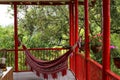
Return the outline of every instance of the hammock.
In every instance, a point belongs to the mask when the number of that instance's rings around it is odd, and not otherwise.
[[[36,75],[41,77],[41,76],[45,78],[46,79],[48,79],[48,76],[51,75],[53,79],[58,78],[58,75],[57,75],[60,71],[61,73],[61,75],[64,76],[66,75],[68,67],[68,58],[73,51],[73,49],[79,44],[75,44],[71,49],[68,50],[70,51],[68,51],[64,54],[56,59],[51,61],[45,61],[35,58],[37,57],[32,56],[28,49],[27,49],[25,45],[22,45],[23,49],[25,52],[26,58],[26,62],[27,64],[31,69],[33,71],[37,74]]]

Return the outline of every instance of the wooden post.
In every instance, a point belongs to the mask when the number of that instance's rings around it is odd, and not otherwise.
[[[79,30],[78,25],[79,27],[78,20],[78,15],[79,17],[78,8],[78,0],[75,0],[75,44],[78,40],[78,32]],[[78,48],[76,48],[76,51],[78,51]]]
[[[74,44],[78,41],[78,37],[79,33],[78,35],[79,28],[78,25],[79,27],[78,20],[79,20],[78,17],[79,13],[78,12],[78,0],[75,0],[75,40]],[[77,62],[77,58],[76,54],[78,53],[78,47],[76,47],[75,50],[75,72],[76,76],[79,72],[77,70],[77,64],[78,66]]]
[[[73,46],[75,41],[75,35],[74,22],[74,6],[72,2],[69,4],[69,9],[70,23],[70,46]],[[75,54],[73,53],[70,58],[70,68],[74,73],[75,71]]]
[[[103,60],[103,69],[102,76],[102,80],[109,80],[109,79],[106,72],[108,70],[110,70],[110,0],[102,0],[103,2],[103,51],[102,56],[103,54],[102,60],[103,58],[102,62]]]
[[[90,54],[89,43],[89,18],[88,13],[89,15],[88,4],[88,0],[85,0],[84,8],[85,20],[85,53],[86,67],[86,80],[90,80],[90,65],[89,67],[88,59],[90,58]]]
[[[18,71],[18,35],[17,22],[17,5],[18,4],[14,3],[14,34],[15,46],[15,71]]]

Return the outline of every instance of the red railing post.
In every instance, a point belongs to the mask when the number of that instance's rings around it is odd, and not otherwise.
[[[89,43],[90,39],[89,41],[89,17],[88,14],[89,14],[88,10],[89,12],[88,7],[88,0],[85,0],[84,7],[85,21],[85,53],[86,67],[86,80],[90,80],[90,67],[88,61],[89,57],[90,59],[90,54]]]
[[[103,69],[102,76],[102,80],[109,80],[109,77],[107,76],[107,72],[105,71],[110,70],[110,0],[102,0],[103,4],[103,54],[102,52],[103,56],[102,58],[104,59],[102,59],[103,63]]]
[[[17,22],[17,5],[18,4],[14,3],[14,34],[15,46],[15,71],[18,71],[18,35]]]
[[[75,35],[74,22],[74,6],[72,2],[69,4],[69,10],[70,22],[69,20],[70,24],[70,46],[73,46],[75,41],[74,37]],[[73,54],[70,58],[70,65],[71,71],[72,69],[74,73],[75,69],[75,54]]]
[[[78,10],[78,0],[75,0],[75,44],[78,40],[78,28],[79,30],[78,25],[79,27],[78,20],[78,15],[79,17]],[[78,48],[76,48],[76,52],[78,52]]]
[[[79,13],[78,8],[78,0],[75,0],[75,40],[74,45],[78,40],[79,33],[78,35],[79,28],[79,24],[78,22],[79,18],[78,20]],[[79,70],[78,65],[80,64],[77,64],[77,57],[78,51],[78,47],[76,47],[75,50],[75,75],[77,76],[79,73],[79,71],[78,68]]]

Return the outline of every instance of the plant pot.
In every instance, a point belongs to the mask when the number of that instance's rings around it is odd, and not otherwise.
[[[118,57],[114,58],[113,59],[114,63],[116,67],[120,69],[120,58]]]
[[[93,53],[97,53],[101,51],[102,47],[103,46],[91,46],[91,51],[92,49]]]

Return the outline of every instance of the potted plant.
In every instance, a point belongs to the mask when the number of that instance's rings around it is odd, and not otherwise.
[[[113,61],[114,63],[117,68],[120,68],[120,53],[118,47],[114,46],[110,46],[110,50],[111,56],[113,59]]]
[[[90,43],[91,47],[91,49],[93,52],[94,53],[98,53],[102,48],[102,35],[100,34],[98,34],[93,36],[92,35]]]

